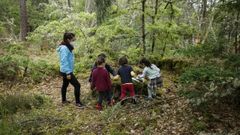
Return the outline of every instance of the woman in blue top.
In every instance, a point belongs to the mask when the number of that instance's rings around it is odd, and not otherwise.
[[[60,67],[60,72],[63,78],[63,82],[61,90],[62,99],[62,103],[64,104],[66,103],[70,103],[70,102],[66,100],[66,96],[67,88],[70,82],[74,87],[74,93],[75,97],[76,105],[77,106],[81,108],[83,107],[83,105],[80,100],[80,89],[81,85],[80,84],[76,78],[73,73],[74,67],[74,56],[73,52],[72,52],[74,48],[72,44],[76,39],[75,36],[75,34],[71,33],[64,33],[63,40],[62,42],[57,49],[58,55],[59,53]]]

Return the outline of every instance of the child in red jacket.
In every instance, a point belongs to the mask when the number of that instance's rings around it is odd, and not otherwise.
[[[103,57],[99,57],[97,60],[97,68],[93,70],[92,74],[92,78],[91,89],[96,89],[97,92],[98,90],[99,96],[98,102],[96,107],[98,110],[102,110],[102,103],[104,96],[105,96],[107,100],[109,105],[111,105],[111,83],[110,76],[108,72],[105,68],[105,59]]]

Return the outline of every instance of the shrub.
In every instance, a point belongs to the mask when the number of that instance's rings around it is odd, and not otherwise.
[[[39,60],[35,62],[30,62],[29,65],[27,75],[29,77],[35,82],[40,82],[44,79],[49,78],[48,76],[54,76],[59,74],[59,70],[58,65],[53,63],[49,63],[48,61],[44,60]]]
[[[20,71],[19,63],[12,57],[8,55],[6,56],[4,56],[0,58],[0,79],[3,80],[15,80],[17,77]]]
[[[0,118],[1,118],[6,115],[10,114],[14,114],[19,111],[22,110],[22,111],[29,110],[33,108],[38,108],[42,106],[45,102],[43,97],[39,95],[31,95],[13,94],[8,94],[6,95],[1,95],[0,100],[0,107],[1,109],[0,114]]]
[[[179,81],[180,81],[182,88],[181,86],[182,91],[180,93],[185,96],[189,98],[191,102],[194,106],[198,106],[203,104],[206,103],[214,104],[218,102],[221,99],[228,96],[232,96],[233,97],[236,90],[233,85],[235,74],[235,73],[230,70],[224,69],[218,68],[220,67],[210,66],[202,66],[198,67],[195,67],[187,69],[180,77]]]
[[[19,135],[20,133],[20,131],[17,125],[9,120],[7,119],[0,119],[0,135]]]

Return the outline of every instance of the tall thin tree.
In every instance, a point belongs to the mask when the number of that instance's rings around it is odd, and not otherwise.
[[[67,0],[68,4],[69,9],[71,6],[71,1],[69,0]]]
[[[145,8],[146,0],[142,0],[142,14],[141,18],[142,26],[142,39],[143,53],[144,55],[146,52],[146,44],[145,37],[146,39],[145,28]]]
[[[27,13],[26,0],[22,0],[18,1],[20,2],[20,38],[22,41],[26,40],[26,38],[28,31],[28,20]]]
[[[152,17],[152,24],[153,26],[155,24],[155,20],[158,13],[158,9],[159,5],[158,2],[159,4],[159,0],[155,0],[154,11],[154,15]],[[152,48],[151,49],[153,50],[151,50],[153,54],[154,50],[156,41],[156,34],[154,31],[152,34]]]

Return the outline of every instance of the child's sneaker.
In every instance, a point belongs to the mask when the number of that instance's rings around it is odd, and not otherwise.
[[[137,104],[135,97],[134,99],[133,97],[132,102],[133,104]]]
[[[81,109],[82,109],[86,106],[84,104],[80,102],[81,103],[76,103],[76,106],[80,108]]]
[[[124,100],[122,100],[120,101],[121,105],[124,105],[126,101]]]
[[[96,106],[96,109],[100,111],[102,110],[102,105],[98,103]]]
[[[113,106],[115,104],[115,100],[113,98],[112,100],[108,102],[109,107],[110,106]]]
[[[154,99],[151,97],[147,97],[146,100],[150,100],[150,101]]]
[[[68,104],[72,102],[65,100],[67,101],[62,101],[62,104]]]

